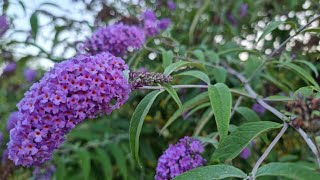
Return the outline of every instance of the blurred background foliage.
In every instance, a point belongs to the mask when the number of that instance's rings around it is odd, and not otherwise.
[[[168,10],[167,0],[125,0],[121,1],[101,0],[45,1],[1,0],[1,12],[9,20],[10,29],[0,38],[0,130],[4,135],[4,141],[1,145],[0,154],[4,151],[9,137],[6,128],[6,122],[10,113],[17,110],[16,106],[33,82],[40,79],[43,73],[52,67],[54,63],[70,58],[80,52],[79,45],[98,27],[117,22],[123,22],[127,24],[138,24],[141,12],[148,8],[154,10],[158,17],[169,17],[172,21],[171,27],[158,36],[149,39],[142,50],[129,54],[124,58],[132,71],[144,68],[150,71],[163,72],[162,59],[174,55],[173,61],[179,60],[178,56],[196,59],[204,62],[217,63],[225,61],[248,77],[262,64],[261,56],[267,56],[287,38],[312,19],[319,12],[320,4],[318,0],[251,0],[228,1],[212,0],[175,0],[176,10]],[[185,135],[201,136],[202,140],[207,142],[205,157],[209,159],[215,147],[209,139],[216,135],[216,127],[214,121],[210,121],[213,117],[208,98],[201,96],[205,92],[200,89],[184,89],[178,91],[181,101],[189,107],[164,131],[159,132],[170,117],[175,113],[177,106],[169,95],[163,94],[156,100],[146,118],[141,137],[141,159],[144,165],[140,170],[130,154],[128,135],[130,118],[136,106],[145,95],[147,90],[133,92],[128,102],[119,110],[115,111],[110,115],[87,121],[78,126],[67,136],[67,140],[55,154],[54,159],[43,167],[55,164],[54,179],[153,179],[158,158],[169,145]],[[319,82],[318,76],[320,51],[319,40],[319,21],[315,21],[312,25],[315,30],[303,32],[287,44],[281,55],[276,57],[279,61],[297,64],[310,74]],[[269,63],[252,78],[251,85],[263,97],[274,95],[290,96],[301,87],[307,86],[306,82],[294,72],[286,70],[281,64]],[[272,152],[266,161],[297,162],[314,166],[308,150],[296,132],[290,130]],[[249,173],[255,162],[276,134],[270,133],[255,139],[249,148],[251,153],[248,159],[237,157],[232,164]],[[29,179],[35,178],[32,174],[33,168],[12,167],[11,163],[4,158],[0,171],[8,173],[8,179]],[[212,82],[223,82],[236,89],[241,85],[234,77],[228,76],[224,68],[210,68],[207,72]],[[287,21],[257,43],[257,40],[268,23],[276,20]],[[231,124],[235,127],[250,120],[240,110],[232,115]],[[202,84],[198,79],[182,76],[172,84]],[[30,68],[37,71],[36,79],[30,82],[25,79],[24,68]],[[250,109],[254,102],[245,98],[240,102],[244,112],[257,113]],[[277,117],[267,112],[257,117],[263,120],[277,121]],[[14,62],[17,66],[13,72],[4,72],[5,66]],[[269,103],[278,109],[284,111],[285,103]]]

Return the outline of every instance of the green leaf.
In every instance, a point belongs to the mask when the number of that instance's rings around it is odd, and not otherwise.
[[[220,59],[219,61],[219,55],[215,52],[211,50],[209,50],[205,52],[206,56],[208,57],[209,61],[215,63],[219,63]]]
[[[143,123],[146,116],[149,111],[150,108],[156,98],[162,91],[157,90],[151,92],[142,99],[140,103],[139,103],[132,116],[130,124],[129,133],[129,137],[131,153],[132,156],[138,163],[141,167],[141,164],[139,158],[139,139]]]
[[[306,65],[307,66],[313,71],[317,78],[319,76],[318,71],[314,64],[311,63],[307,61],[303,60],[294,60],[293,62],[297,63],[301,63]]]
[[[102,170],[103,170],[105,179],[110,180],[112,179],[112,164],[110,159],[107,153],[107,152],[104,151],[100,148],[96,148],[95,151],[95,155],[93,157],[96,161],[100,163]]]
[[[310,29],[306,29],[301,32],[309,32],[320,33],[320,28],[308,28]]]
[[[289,101],[295,100],[291,97],[285,96],[273,95],[275,96],[270,96],[263,99],[266,101],[282,101],[280,102]]]
[[[128,179],[128,172],[126,162],[126,158],[120,146],[119,146],[115,144],[109,144],[108,147],[109,148],[111,153],[115,159],[117,167],[119,168],[120,172],[120,173],[123,177],[124,180]]]
[[[235,110],[239,113],[248,121],[250,122],[254,122],[261,121],[260,117],[251,109],[246,107],[239,107]]]
[[[170,95],[175,101],[178,105],[181,111],[183,110],[183,106],[181,101],[180,100],[180,99],[175,90],[170,84],[162,84],[162,86]]]
[[[55,173],[56,177],[57,180],[64,180],[66,176],[66,171],[65,162],[64,162],[62,157],[58,157],[54,159],[57,159],[58,163],[57,161],[57,169]]]
[[[231,160],[241,153],[242,150],[248,145],[251,140],[258,136],[262,133],[272,129],[280,128],[282,125],[274,122],[268,121],[259,121],[257,122],[251,122],[243,124],[236,129],[235,132],[232,133],[222,140],[219,145],[217,150],[213,153],[211,160],[211,161],[215,161],[222,162],[229,161]]]
[[[196,49],[198,50],[194,50],[193,53],[200,62],[205,62],[205,56],[202,50]]]
[[[285,92],[288,92],[286,93],[290,92],[290,90],[287,86],[282,83],[278,81],[279,80],[275,78],[271,75],[267,73],[265,74],[261,74],[261,76],[268,80],[278,87]]]
[[[197,67],[201,69],[204,69],[203,65],[202,65],[198,63],[191,62],[185,61],[180,61],[175,63],[174,63],[165,68],[164,72],[163,74],[168,76],[177,69],[184,66],[192,66]]]
[[[267,35],[270,33],[279,26],[279,25],[285,23],[282,21],[274,21],[270,23],[269,23],[264,30],[260,37],[259,37],[257,42],[258,42],[262,39]]]
[[[207,101],[208,99],[208,93],[206,92],[204,92],[198,95],[193,98],[192,98],[183,104],[183,111],[180,110],[180,109],[175,112],[169,119],[163,127],[160,132],[161,135],[177,118],[184,112],[186,112],[192,108]]]
[[[199,135],[201,131],[208,122],[212,117],[213,116],[213,112],[211,108],[208,109],[204,112],[196,126],[193,134],[194,136],[198,136]]]
[[[284,177],[297,180],[313,180],[320,179],[320,173],[308,167],[300,165],[301,164],[291,163],[280,163],[276,162],[278,163],[270,163],[263,166],[259,168],[255,177],[268,176]]]
[[[210,84],[210,80],[207,74],[203,73],[202,71],[194,70],[189,70],[191,71],[187,71],[177,74],[177,76],[191,76],[199,79],[203,81],[208,84]]]
[[[33,39],[36,39],[38,31],[39,26],[38,22],[39,24],[38,20],[37,11],[36,11],[31,15],[30,19],[30,23],[32,34]]]
[[[171,63],[172,65],[173,57],[173,52],[171,50],[167,51],[163,50],[162,53],[162,58],[163,62],[162,64],[163,68],[165,68],[169,66]]]
[[[77,150],[76,152],[78,156],[80,161],[79,162],[80,166],[82,170],[83,175],[85,180],[89,180],[90,176],[90,171],[91,167],[90,160],[90,155],[87,150],[82,149]]]
[[[227,75],[227,70],[226,72],[225,68],[221,67],[214,67],[214,70],[212,71],[214,78],[215,79],[217,83],[224,83],[226,81]]]
[[[221,139],[223,139],[227,136],[229,127],[230,117],[232,105],[232,97],[231,93],[229,89],[225,84],[221,83],[217,83],[217,84],[209,86],[208,91],[209,98],[212,106],[216,122],[219,134]]]
[[[249,76],[255,72],[258,68],[259,67],[261,66],[262,62],[262,60],[261,59],[256,57],[251,57],[250,55],[250,57],[245,63],[245,68],[244,73],[248,76]]]
[[[174,178],[173,180],[215,180],[227,178],[229,177],[246,178],[247,176],[244,172],[239,169],[229,165],[211,165],[209,166],[199,167],[186,172]]]
[[[237,53],[240,52],[246,52],[257,55],[257,56],[261,56],[261,54],[256,50],[249,50],[245,48],[228,48],[227,50],[221,51],[217,54],[220,55],[232,53],[237,52]]]
[[[313,95],[313,91],[312,87],[308,86],[306,87],[302,87],[295,91],[294,93],[294,97],[296,97],[297,99],[298,95],[303,95],[304,97],[308,97],[312,95]]]
[[[302,68],[292,63],[286,62],[274,62],[284,66],[285,67],[291,70],[296,72],[297,73],[304,79],[307,81],[311,82],[315,87],[319,88],[319,85],[318,84],[310,74]]]
[[[198,106],[189,111],[187,115],[185,115],[185,118],[188,118],[189,117],[196,112],[211,105],[211,103],[209,102],[207,103],[200,104],[199,106]],[[211,111],[211,108],[210,109]]]

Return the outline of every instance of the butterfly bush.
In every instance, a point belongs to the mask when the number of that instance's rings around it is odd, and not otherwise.
[[[143,46],[145,39],[144,33],[139,27],[135,26],[131,26],[120,23],[116,24],[97,29],[89,39],[84,42],[82,48],[86,50],[92,54],[96,54],[102,52],[108,52],[116,56],[121,56],[125,55],[129,51],[139,49]]]
[[[16,63],[12,62],[12,63],[7,64],[4,69],[3,71],[4,73],[8,73],[12,72],[16,70]]]
[[[170,145],[169,147],[159,159],[156,171],[155,180],[164,180],[171,179],[185,172],[197,167],[202,166],[206,163],[206,159],[202,158],[201,154],[204,150],[204,148],[199,140],[194,139],[187,136],[181,139],[180,139],[178,143],[174,145]]]
[[[122,59],[114,56],[109,53],[102,53],[95,56],[87,55],[80,55],[55,65],[53,69],[46,73],[43,78],[39,82],[32,85],[29,91],[25,93],[25,97],[19,102],[17,106],[19,110],[19,119],[16,126],[10,130],[10,140],[8,144],[9,154],[9,158],[17,165],[29,166],[34,165],[38,165],[50,159],[54,150],[58,148],[63,143],[65,135],[77,124],[88,118],[94,118],[102,114],[110,114],[114,109],[118,108],[125,103],[131,90],[127,80],[123,75],[123,71],[129,69]]]

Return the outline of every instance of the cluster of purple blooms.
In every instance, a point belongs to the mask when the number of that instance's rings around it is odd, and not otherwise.
[[[121,23],[115,24],[97,29],[89,39],[85,41],[82,48],[91,53],[92,54],[97,54],[101,52],[108,52],[116,56],[121,56],[125,55],[128,51],[138,49],[142,47],[145,40],[144,34],[140,28],[133,26],[125,25]]]
[[[206,160],[202,158],[201,154],[204,150],[204,148],[199,140],[193,139],[187,136],[182,139],[180,139],[178,143],[174,145],[170,145],[169,147],[159,159],[156,171],[155,180],[168,180],[173,178],[185,172],[197,167],[202,166],[206,163]]]
[[[147,37],[150,37],[158,35],[161,31],[166,29],[170,26],[171,22],[170,19],[166,18],[161,18],[163,19],[158,20],[155,14],[152,10],[147,10],[142,14],[143,26],[144,32]]]
[[[255,103],[255,105],[254,103],[252,107],[253,111],[255,111],[259,116],[263,116],[266,111],[266,109],[261,105],[257,103]]]
[[[56,64],[54,68],[45,74],[43,78],[39,82],[32,85],[29,91],[25,93],[25,97],[19,102],[17,106],[19,110],[19,118],[14,128],[10,130],[10,140],[8,144],[9,158],[17,165],[29,166],[34,165],[39,165],[51,158],[53,151],[63,143],[65,134],[86,118],[94,118],[101,114],[110,114],[114,109],[118,108],[125,103],[131,90],[127,80],[123,75],[123,71],[129,69],[122,59],[114,56],[109,53],[102,53],[94,56],[86,55],[80,55],[60,63]]]

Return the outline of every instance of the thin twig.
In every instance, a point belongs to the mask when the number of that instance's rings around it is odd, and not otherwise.
[[[287,130],[288,126],[288,124],[286,123],[284,123],[282,128],[281,130],[275,138],[271,143],[266,150],[258,160],[254,166],[254,167],[251,174],[251,179],[253,179],[254,180],[255,178],[256,173],[259,167],[264,160],[270,152],[272,149],[276,144],[285,132]]]

